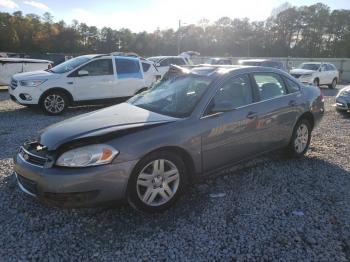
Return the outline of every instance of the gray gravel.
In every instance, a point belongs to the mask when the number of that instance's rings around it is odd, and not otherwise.
[[[306,157],[300,160],[285,159],[278,151],[251,162],[242,167],[228,170],[220,176],[194,186],[186,193],[176,206],[163,214],[149,215],[138,213],[126,205],[88,209],[64,209],[46,206],[19,192],[12,175],[12,156],[20,144],[27,139],[36,135],[37,131],[54,122],[95,109],[87,107],[69,110],[64,116],[56,117],[45,116],[38,112],[27,109],[8,100],[7,93],[0,93],[0,261],[27,260],[148,260],[197,260],[264,261],[350,261],[350,116],[338,115],[332,106],[336,91],[324,90],[326,94],[326,115],[321,125],[315,130],[310,149]]]

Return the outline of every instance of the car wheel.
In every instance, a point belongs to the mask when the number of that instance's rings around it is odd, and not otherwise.
[[[319,79],[317,78],[315,78],[313,82],[315,86],[319,86]]]
[[[337,83],[337,79],[335,77],[330,85],[327,86],[331,89],[334,89],[336,87]]]
[[[135,167],[129,180],[127,194],[129,204],[136,209],[142,211],[151,213],[164,211],[174,204],[181,194],[185,187],[186,183],[186,168],[182,159],[177,155],[170,152],[163,151],[153,153],[143,158]]]
[[[288,146],[287,150],[290,156],[295,157],[300,157],[304,155],[308,149],[310,143],[311,137],[311,126],[308,120],[304,119],[301,119],[295,126],[293,132],[291,140]]]
[[[67,97],[64,93],[60,92],[50,92],[46,94],[45,94],[43,98],[41,100],[41,107],[44,112],[45,113],[49,115],[58,115],[62,113],[66,109],[68,105],[68,101],[69,101]]]

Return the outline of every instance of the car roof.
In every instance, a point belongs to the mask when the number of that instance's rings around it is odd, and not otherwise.
[[[284,72],[278,69],[273,68],[269,67],[255,66],[233,65],[216,65],[200,64],[202,65],[182,66],[171,65],[171,68],[180,70],[184,73],[189,74],[193,74],[203,76],[213,77],[213,78],[225,75],[227,75],[235,71],[240,71],[243,73],[247,73],[259,71],[262,72],[272,72],[285,74]]]

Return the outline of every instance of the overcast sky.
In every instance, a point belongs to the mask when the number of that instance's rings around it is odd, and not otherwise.
[[[202,18],[206,18],[213,22],[223,16],[227,16],[231,18],[240,18],[247,17],[251,20],[262,20],[267,18],[271,14],[271,10],[287,1],[284,0],[215,0],[211,2],[204,0],[69,0],[42,0],[38,1],[34,0],[0,0],[0,11],[11,13],[20,9],[24,13],[34,13],[40,15],[47,11],[53,15],[55,22],[62,19],[69,24],[74,18],[89,25],[94,25],[100,28],[107,26],[115,29],[128,28],[135,32],[144,31],[153,31],[157,29],[177,28],[179,19],[186,24],[195,23]],[[304,5],[310,5],[319,2],[321,2],[329,6],[333,9],[350,9],[350,0],[291,0],[290,3],[297,6]]]

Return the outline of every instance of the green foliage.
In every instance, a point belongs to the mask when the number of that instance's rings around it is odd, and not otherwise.
[[[177,55],[178,45],[182,51],[193,50],[207,56],[259,56],[263,57],[274,56],[325,57],[350,57],[350,10],[335,10],[331,11],[329,7],[320,3],[310,6],[294,7],[286,2],[284,5],[274,10],[271,17],[264,21],[252,22],[247,19],[232,19],[228,17],[223,17],[212,23],[207,19],[203,18],[195,25],[184,26],[177,30],[157,30],[151,33],[144,32],[134,33],[127,29],[114,30],[108,27],[100,29],[93,26],[88,26],[75,20],[68,26],[64,21],[54,22],[54,17],[47,12],[42,17],[32,14],[23,15],[20,11],[11,14],[0,12],[0,50],[10,52],[25,52],[29,53],[38,52],[67,53],[106,53],[116,51],[132,51],[144,56],[161,55]]]

